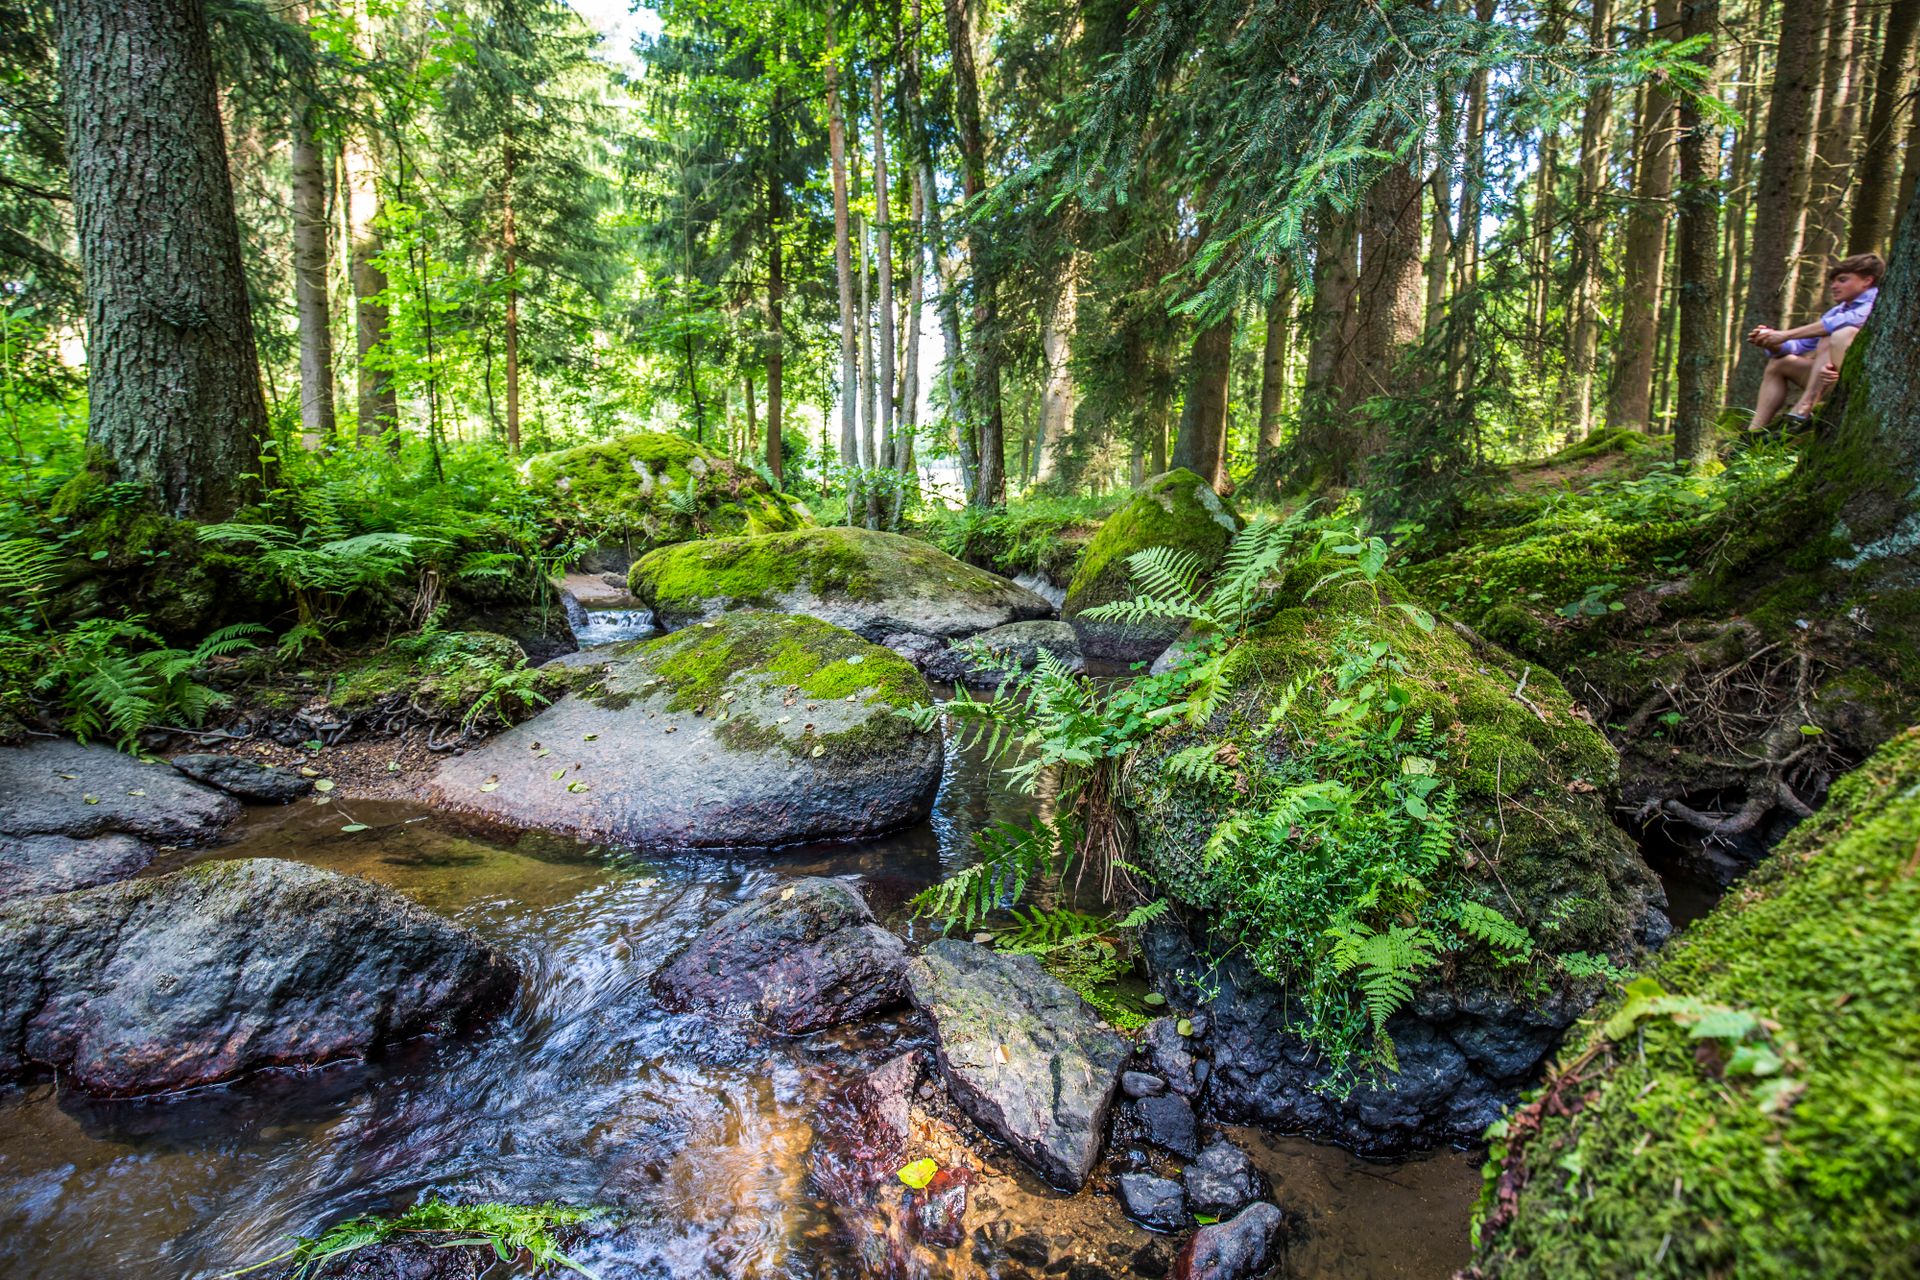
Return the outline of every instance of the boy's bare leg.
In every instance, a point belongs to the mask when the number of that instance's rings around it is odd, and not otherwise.
[[[1808,357],[1788,355],[1770,359],[1767,364],[1750,428],[1757,431],[1763,430],[1771,424],[1788,400],[1811,376],[1812,364]]]
[[[1813,367],[1807,378],[1806,386],[1795,412],[1807,415],[1827,397],[1833,384],[1821,375],[1829,363],[1836,371],[1843,365],[1846,353],[1858,330],[1849,326],[1835,332],[1823,341],[1813,357]]]

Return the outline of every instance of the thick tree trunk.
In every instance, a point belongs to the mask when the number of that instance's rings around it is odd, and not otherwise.
[[[73,205],[88,295],[89,445],[101,450],[122,481],[144,484],[171,515],[218,520],[230,514],[252,494],[258,444],[268,428],[202,0],[63,0],[59,5],[59,64]]]
[[[1004,502],[1004,418],[1001,400],[1000,344],[995,274],[984,239],[978,230],[969,230],[967,241],[975,298],[973,322],[974,374],[969,395],[978,432],[978,474],[972,501],[977,505],[999,505]],[[944,0],[954,83],[955,111],[963,170],[963,195],[970,206],[984,192],[986,177],[986,148],[973,46],[971,22],[966,0]]]
[[[1217,491],[1226,487],[1225,447],[1229,380],[1234,318],[1231,311],[1198,333],[1191,349],[1186,397],[1177,436],[1170,461],[1173,468],[1186,467],[1210,482]]]
[[[300,405],[303,443],[311,450],[332,439],[336,427],[329,287],[329,229],[326,173],[328,166],[312,130],[311,105],[301,101],[294,105],[291,154],[293,244],[296,314],[300,359]]]
[[[1273,298],[1268,305],[1262,363],[1262,376],[1256,459],[1257,468],[1266,469],[1281,448],[1281,429],[1292,318],[1293,290],[1291,265],[1282,263]]]
[[[1598,269],[1606,218],[1602,199],[1607,186],[1607,162],[1611,144],[1613,102],[1611,88],[1603,83],[1594,87],[1583,117],[1579,183],[1579,215],[1575,222],[1570,291],[1572,315],[1565,403],[1571,433],[1584,437],[1591,423],[1593,379],[1599,327]],[[1611,45],[1612,0],[1591,0],[1588,35],[1589,48],[1598,54]]]
[[[1373,184],[1364,203],[1361,237],[1361,268],[1355,297],[1358,304],[1358,385],[1349,409],[1357,409],[1371,397],[1407,394],[1410,373],[1401,362],[1407,347],[1419,339],[1424,301],[1420,255],[1422,234],[1420,185],[1408,165],[1400,164],[1390,169]],[[1353,456],[1356,463],[1375,451],[1377,433],[1363,413],[1350,413],[1353,427],[1361,434]],[[1350,478],[1357,478],[1357,468],[1349,466]]]
[[[777,482],[784,483],[784,447],[783,443],[784,353],[783,308],[785,288],[783,250],[785,194],[782,176],[784,94],[776,88],[773,104],[767,185],[767,241],[768,267],[766,376],[767,380],[767,433],[765,457],[767,468]]]
[[[378,261],[384,245],[379,227],[378,163],[372,137],[350,139],[345,151],[351,281],[355,305],[358,433],[364,437],[377,437],[398,425],[397,397],[389,371],[383,366],[389,314],[384,298],[389,283]]]
[[[1776,49],[1774,79],[1758,182],[1754,192],[1755,217],[1744,319],[1739,323],[1742,332],[1761,324],[1778,326],[1786,322],[1787,292],[1800,247],[1794,231],[1804,207],[1820,62],[1818,55],[1826,10],[1822,4],[1808,3],[1783,5],[1780,35]],[[1729,397],[1734,403],[1751,404],[1757,395],[1768,357],[1763,350],[1743,344]]]
[[[1357,337],[1358,218],[1326,209],[1321,215],[1316,238],[1314,292],[1310,315],[1311,338],[1292,470],[1310,487],[1320,483],[1345,484],[1351,452],[1346,436],[1346,416],[1357,380]]]
[[[1657,81],[1647,86],[1643,113],[1636,130],[1637,163],[1634,201],[1628,215],[1622,265],[1621,312],[1617,357],[1607,415],[1608,426],[1653,430],[1652,396],[1655,359],[1659,341],[1659,315],[1664,286],[1670,196],[1672,192],[1675,109],[1671,94]],[[1678,0],[1660,0],[1654,21],[1656,29],[1669,32],[1678,15]]]
[[[1895,181],[1898,122],[1897,116],[1902,104],[1902,86],[1920,34],[1920,0],[1893,0],[1887,16],[1886,32],[1874,83],[1866,133],[1862,143],[1846,250],[1850,254],[1881,251],[1892,226],[1898,188]],[[1920,164],[1920,156],[1909,152],[1905,164],[1910,173]]]
[[[1059,450],[1072,423],[1075,403],[1075,390],[1071,368],[1071,342],[1077,321],[1077,289],[1075,256],[1070,254],[1064,267],[1060,291],[1042,329],[1041,340],[1045,366],[1044,387],[1035,473],[1036,482],[1045,483],[1056,477]]]
[[[1680,318],[1676,374],[1675,457],[1689,463],[1709,457],[1715,449],[1714,429],[1721,403],[1722,315],[1719,275],[1720,150],[1718,125],[1707,121],[1696,99],[1687,98],[1680,104],[1679,162],[1680,166],[1678,275]],[[1718,21],[1719,0],[1687,0],[1683,30],[1687,36],[1714,35]],[[1710,65],[1718,51],[1709,49],[1697,56]]]
[[[829,142],[834,230],[834,254],[840,333],[840,462],[849,469],[858,468],[858,334],[852,276],[848,197],[846,130],[836,61],[830,57],[824,66],[829,118]],[[837,47],[834,3],[830,0],[826,9],[826,39],[830,49]],[[848,519],[853,519],[858,486],[848,481]]]

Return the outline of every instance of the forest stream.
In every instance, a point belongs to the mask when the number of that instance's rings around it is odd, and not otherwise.
[[[783,1037],[705,1016],[666,1013],[648,989],[648,977],[722,911],[784,879],[808,874],[856,879],[885,925],[919,941],[929,932],[906,905],[913,894],[973,856],[972,832],[1032,810],[977,753],[951,750],[932,820],[872,842],[733,856],[687,855],[642,860],[548,836],[516,835],[456,823],[406,803],[341,801],[248,811],[221,846],[183,857],[293,859],[384,883],[507,949],[527,975],[511,1014],[468,1037],[413,1041],[368,1062],[256,1074],[232,1084],[146,1101],[95,1101],[43,1081],[0,1101],[0,1272],[64,1280],[115,1274],[212,1278],[272,1256],[292,1233],[312,1233],[359,1212],[398,1210],[430,1190],[457,1198],[609,1205],[616,1213],[575,1256],[602,1277],[858,1275],[844,1231],[808,1180],[813,1118],[834,1085],[931,1036],[910,1010],[799,1037]],[[1234,1130],[1301,1228],[1291,1233],[1284,1275],[1444,1277],[1469,1259],[1464,1227],[1478,1184],[1477,1157],[1449,1151],[1396,1163],[1365,1162],[1334,1147]],[[1002,1151],[971,1209],[963,1247],[914,1252],[915,1275],[1022,1276],[1018,1255],[1039,1274],[1140,1275],[1154,1237],[1125,1220],[1111,1194],[1053,1192]],[[342,811],[368,830],[341,835]]]

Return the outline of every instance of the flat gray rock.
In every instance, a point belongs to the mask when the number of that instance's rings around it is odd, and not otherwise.
[[[832,878],[808,877],[775,887],[726,913],[653,978],[654,991],[670,1009],[711,1009],[751,1017],[780,1032],[799,1034],[854,1019],[904,1001],[905,944],[879,924],[857,891]]]
[[[1154,1230],[1170,1233],[1182,1231],[1190,1225],[1186,1211],[1184,1190],[1179,1182],[1148,1173],[1134,1172],[1121,1174],[1117,1180],[1117,1187],[1123,1210],[1129,1218]]]
[[[51,1068],[68,1084],[98,1095],[138,1095],[201,1086],[265,1067],[306,1065],[355,1056],[500,1003],[514,988],[516,972],[504,953],[384,886],[301,864],[269,859],[204,862],[169,875],[29,899],[0,908],[0,1081]]]
[[[764,847],[876,835],[918,820],[929,813],[941,773],[942,741],[938,731],[919,732],[896,712],[932,701],[924,679],[899,655],[813,619],[753,611],[737,613],[663,637],[616,648],[583,676],[592,686],[562,698],[541,714],[445,763],[426,789],[431,804],[507,824],[648,848]]]
[[[1044,971],[1034,957],[997,952],[969,942],[945,939],[932,943],[906,970],[910,998],[934,1025],[939,1068],[954,1099],[977,1122],[1004,1141],[1048,1181],[1065,1190],[1082,1187],[1100,1150],[1109,1107],[1129,1052],[1123,1039],[1107,1028],[1074,992]]]
[[[312,792],[313,780],[292,769],[282,768],[240,756],[205,753],[197,753],[172,757],[169,762],[177,770],[191,778],[217,788],[247,802],[266,804],[285,804]]]
[[[59,740],[0,750],[0,835],[15,837],[42,835],[88,837],[120,833],[157,845],[193,844],[211,839],[242,811],[237,799],[183,776],[164,764],[147,764],[102,744],[85,745]]]
[[[88,838],[51,835],[0,837],[0,903],[18,897],[64,892],[109,883],[136,875],[150,863],[155,852],[151,844],[121,833]]]
[[[1190,1206],[1195,1213],[1223,1219],[1262,1195],[1263,1181],[1251,1161],[1241,1149],[1225,1139],[1219,1139],[1204,1147],[1195,1159],[1182,1170],[1182,1178]]]

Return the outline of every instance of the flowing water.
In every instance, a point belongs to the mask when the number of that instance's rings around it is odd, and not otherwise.
[[[933,820],[876,842],[744,856],[641,859],[558,840],[466,828],[404,804],[348,801],[249,811],[225,846],[197,857],[279,856],[381,881],[508,948],[526,973],[516,1007],[490,1027],[456,1040],[417,1040],[370,1062],[257,1075],[230,1085],[152,1101],[92,1101],[45,1082],[0,1092],[0,1277],[64,1280],[116,1276],[209,1278],[278,1253],[290,1233],[314,1233],[355,1212],[395,1212],[429,1190],[457,1199],[556,1200],[613,1206],[618,1228],[597,1233],[578,1254],[605,1280],[649,1277],[830,1277],[858,1275],[846,1237],[808,1183],[813,1116],[832,1087],[928,1036],[910,1012],[804,1037],[784,1038],[658,1007],[646,979],[718,913],[785,877],[807,874],[856,877],[887,924],[914,937],[906,899],[968,858],[973,830],[1030,812],[979,759],[953,752]],[[1241,1133],[1301,1229],[1288,1251],[1287,1275],[1443,1276],[1466,1261],[1465,1224],[1478,1179],[1470,1158],[1450,1152],[1395,1166],[1370,1165],[1331,1148]],[[1003,1160],[972,1198],[970,1245],[917,1259],[918,1275],[1137,1275],[1147,1235],[1124,1221],[1107,1195],[1060,1196]],[[1025,1271],[991,1245],[1037,1238],[1050,1262]],[[370,829],[342,834],[349,819]]]

